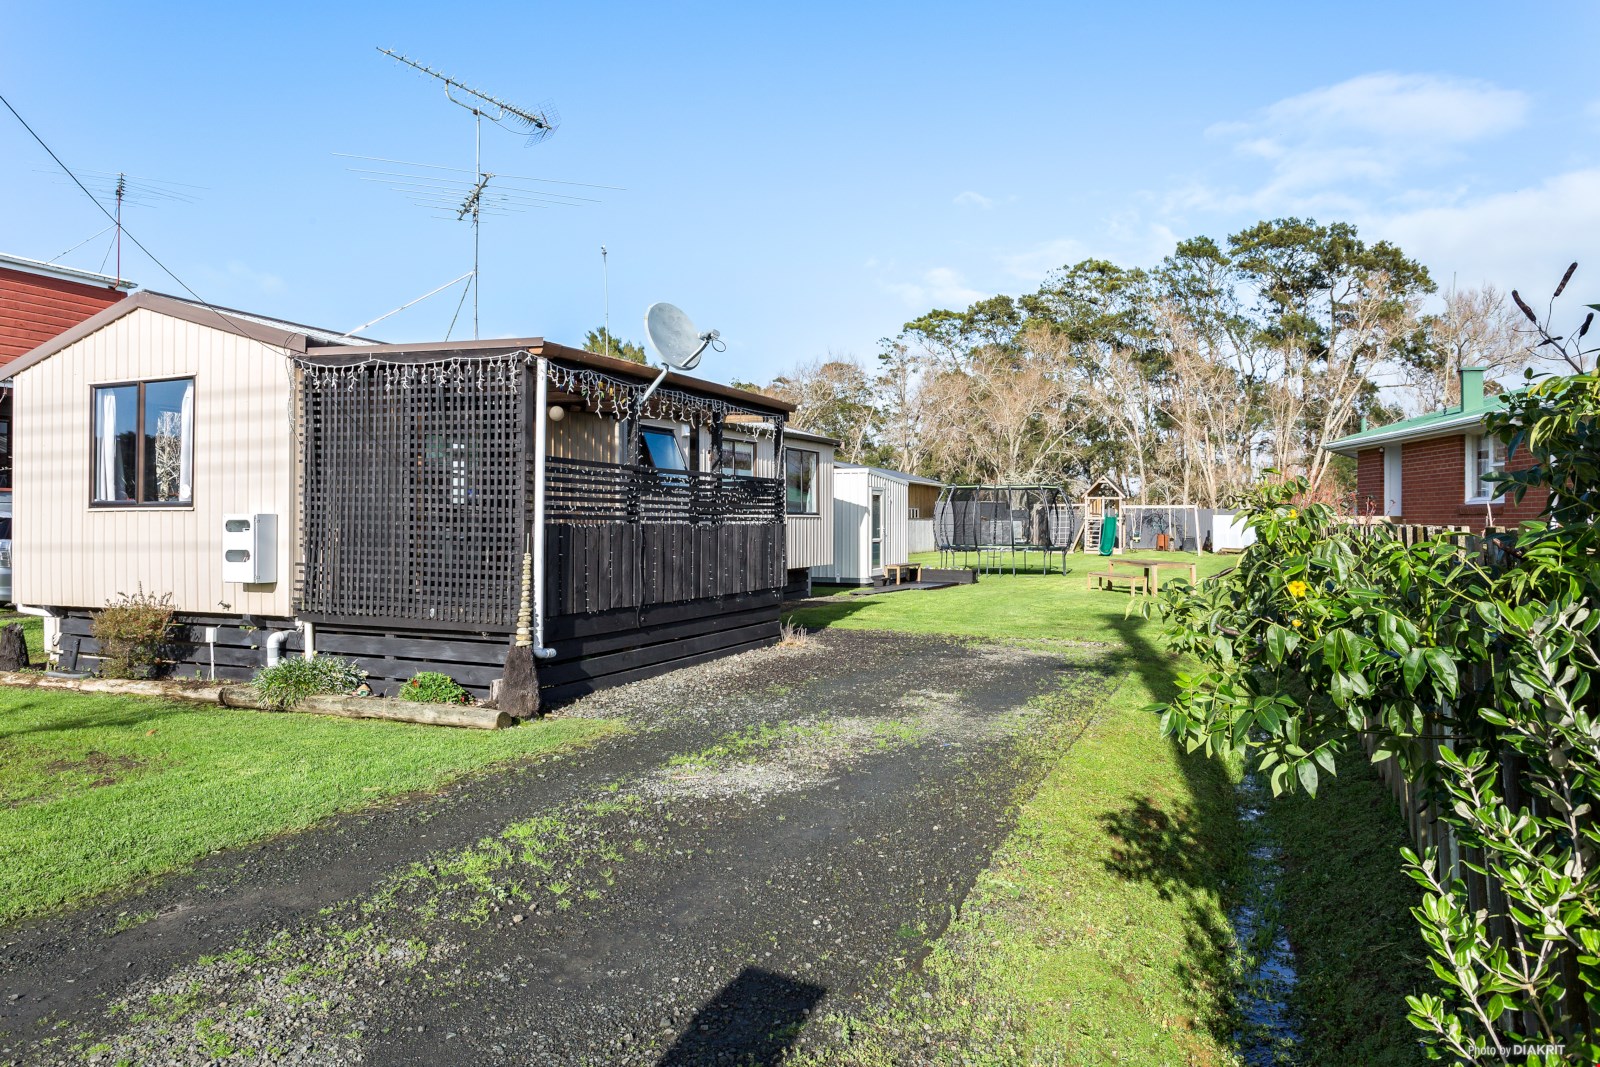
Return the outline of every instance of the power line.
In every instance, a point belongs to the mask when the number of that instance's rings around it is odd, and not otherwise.
[[[0,101],[39,145],[46,151],[49,156],[107,219],[117,226],[119,220],[111,213],[20,114],[4,95],[0,93]],[[196,301],[220,316],[221,314],[160,260],[132,233],[123,228],[122,233],[137,247],[162,271],[175,282]]]

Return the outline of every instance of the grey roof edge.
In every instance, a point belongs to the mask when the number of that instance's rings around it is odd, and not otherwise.
[[[137,287],[137,283],[126,279],[120,279],[112,276],[7,253],[0,253],[0,267],[95,287],[117,290],[131,290]]]
[[[839,463],[834,465],[836,470],[865,470],[877,473],[881,476],[909,484],[916,484],[943,487],[945,482],[891,469],[862,464],[844,463]]]
[[[793,427],[786,427],[784,432],[785,440],[793,438],[812,443],[826,444],[832,447],[837,448],[843,446],[841,441],[825,435]]]

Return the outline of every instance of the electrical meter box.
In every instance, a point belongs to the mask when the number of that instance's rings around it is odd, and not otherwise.
[[[248,584],[272,583],[276,581],[276,514],[251,514],[223,515],[222,554],[222,580],[227,583]]]

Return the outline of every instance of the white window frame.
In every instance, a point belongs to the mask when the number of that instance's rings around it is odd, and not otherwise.
[[[1486,494],[1483,487],[1484,480],[1481,476],[1478,465],[1478,452],[1482,442],[1489,442],[1491,450],[1490,459],[1495,471],[1504,472],[1506,461],[1503,442],[1493,435],[1483,434],[1465,435],[1465,463],[1466,481],[1465,488],[1465,504],[1488,504],[1499,503],[1504,500],[1504,494],[1496,496]]]

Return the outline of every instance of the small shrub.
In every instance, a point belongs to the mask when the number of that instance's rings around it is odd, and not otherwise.
[[[252,684],[262,699],[280,710],[291,708],[309,695],[348,693],[361,685],[367,673],[351,661],[336,657],[313,656],[310,660],[299,656],[285,659],[275,666],[262,669],[255,675]]]
[[[422,671],[414,675],[401,689],[399,695],[400,699],[416,702],[430,703],[468,704],[473,700],[466,690],[447,675],[440,672]]]
[[[789,619],[784,619],[780,624],[780,636],[779,647],[792,648],[808,648],[811,643],[811,634],[804,626]]]
[[[99,645],[101,658],[100,673],[104,678],[141,679],[154,677],[171,627],[174,611],[171,594],[146,593],[141,586],[136,594],[121,594],[96,613],[91,623],[91,634]]]

